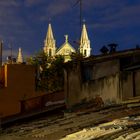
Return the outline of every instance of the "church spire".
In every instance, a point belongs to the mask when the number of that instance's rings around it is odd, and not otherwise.
[[[17,59],[17,61],[15,62],[19,63],[23,63],[23,59],[22,52],[21,48],[19,48]]]
[[[80,42],[83,43],[88,40],[89,40],[88,37],[86,26],[84,23],[83,26],[81,36]]]
[[[80,53],[84,55],[85,57],[89,57],[91,52],[90,44],[90,40],[89,40],[86,27],[85,23],[84,22],[82,29],[81,37],[80,42]]]
[[[47,34],[46,37],[46,39],[50,39],[54,40],[54,38],[52,28],[50,23],[49,22]]]
[[[44,42],[44,48],[43,48],[45,53],[49,56],[54,56],[56,51],[55,40],[53,35],[52,26],[51,28],[51,23],[49,23],[47,33],[46,38]]]

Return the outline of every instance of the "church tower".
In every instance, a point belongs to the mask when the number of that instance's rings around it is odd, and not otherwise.
[[[19,48],[18,54],[16,62],[19,63],[23,63],[23,59],[22,52],[21,48]]]
[[[83,56],[88,57],[92,54],[91,53],[90,41],[88,37],[86,26],[87,25],[83,24],[81,36],[80,43],[80,52]]]
[[[44,48],[43,49],[45,54],[49,56],[54,56],[56,52],[56,46],[53,34],[52,28],[50,23],[49,22],[48,29],[45,41],[44,42]]]

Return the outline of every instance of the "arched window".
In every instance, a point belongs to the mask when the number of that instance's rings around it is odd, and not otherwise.
[[[84,56],[88,55],[87,54],[87,50],[84,50]]]
[[[53,50],[49,49],[49,56],[52,56],[52,51]]]

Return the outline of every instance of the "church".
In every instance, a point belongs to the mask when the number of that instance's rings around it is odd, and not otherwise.
[[[60,55],[64,56],[64,61],[66,62],[71,60],[70,54],[71,55],[72,53],[76,53],[76,51],[74,47],[73,48],[71,44],[70,44],[68,39],[68,35],[65,35],[65,41],[57,50],[56,44],[56,40],[55,40],[52,28],[51,23],[49,23],[47,33],[46,38],[44,42],[44,46],[43,50],[45,54],[51,57],[58,55]],[[80,37],[79,49],[78,49],[83,56],[85,57],[89,57],[91,54],[90,40],[89,40],[87,31],[85,23],[84,23],[82,27],[81,38]]]

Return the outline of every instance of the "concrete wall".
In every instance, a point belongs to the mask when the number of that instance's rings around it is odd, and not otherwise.
[[[106,103],[110,103],[119,102],[119,74],[117,74],[107,77],[101,78],[97,80],[90,81],[83,83],[80,85],[79,86],[77,82],[76,84],[76,80],[70,85],[67,94],[67,103],[68,107],[73,107],[71,106],[84,102],[82,103],[87,102],[96,98],[98,94],[101,97],[105,104]],[[75,77],[73,76],[71,76],[71,80],[72,82],[72,77],[76,78],[74,79],[78,79],[78,78],[75,74]]]
[[[67,107],[69,107],[81,101],[79,97],[79,93],[81,93],[81,86],[82,82],[81,75],[80,63],[79,65],[75,64],[71,66],[68,66],[72,69],[65,70],[64,73],[65,76],[63,77],[65,78],[64,81],[65,81],[64,86],[64,90],[66,103]]]
[[[134,93],[133,92],[134,88],[133,90],[133,72],[129,71],[124,71],[120,73],[120,94],[121,92],[120,96],[121,94],[121,99],[124,100],[126,100],[133,97]]]
[[[48,102],[50,105],[50,102],[53,103],[60,101],[64,101],[64,91],[59,91],[57,92],[49,93],[42,96],[35,97],[30,99],[21,101],[21,114],[23,111],[23,113],[38,109],[43,109],[46,105]]]
[[[121,96],[122,100],[126,100],[133,97],[138,96],[140,96],[140,84],[139,86],[140,82],[140,70],[134,70],[130,71],[123,71],[120,75],[120,90],[122,97]]]
[[[109,76],[117,73],[118,71],[119,73],[120,66],[119,61],[115,59],[116,60],[111,60],[103,62],[97,63],[94,64],[93,69],[93,79],[99,79],[100,78]]]
[[[135,96],[140,96],[140,70],[136,71],[134,73],[135,79],[134,77],[135,81]]]
[[[89,100],[96,98],[97,95],[99,95],[102,99],[104,102],[105,103],[118,102],[119,100],[119,74],[114,74],[116,75],[113,75],[106,77],[94,80],[95,81],[90,81],[82,84],[82,90],[80,96],[80,97],[83,101],[84,97],[87,101],[91,101]]]
[[[98,95],[100,95],[102,98],[104,102],[118,102],[119,100],[119,73],[118,75],[119,67],[119,62],[115,60],[113,61],[111,61],[103,62],[103,66],[102,63],[98,63],[91,65],[79,64],[75,64],[69,68],[72,68],[70,69],[66,69],[65,72],[65,93],[67,106],[70,107],[76,104],[78,104],[82,102],[86,102],[89,101],[93,99]]]
[[[140,70],[133,70],[133,69],[128,71],[124,70],[120,71],[120,67],[119,58],[118,60],[114,59],[114,60],[105,61],[98,63],[93,63],[88,64],[87,62],[84,64],[75,64],[66,69],[65,70],[65,92],[66,102],[68,107],[71,107],[77,104],[83,103],[95,99],[97,95],[101,95],[100,96],[104,102],[105,103],[110,103],[114,102],[118,103],[124,100],[126,100],[134,97],[135,96],[140,96],[140,85],[139,87],[140,79]]]
[[[81,68],[82,73],[80,74],[82,74],[82,78],[84,82],[90,80],[94,80],[105,77],[116,74],[118,72],[119,72],[120,67],[120,63],[119,60],[115,59],[116,60],[111,60],[95,63],[89,64],[91,63],[83,63],[82,66],[82,70]]]

